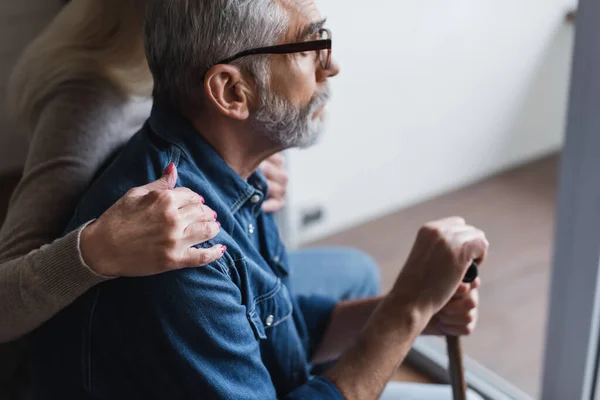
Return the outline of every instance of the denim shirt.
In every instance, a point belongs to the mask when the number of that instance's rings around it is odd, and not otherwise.
[[[229,248],[222,258],[204,267],[179,270],[142,278],[120,278],[97,285],[36,332],[35,346],[34,399],[121,399],[343,399],[334,383],[322,377],[310,377],[309,361],[325,330],[335,303],[332,299],[316,296],[294,296],[289,287],[287,256],[272,215],[261,212],[268,185],[259,171],[246,181],[233,171],[187,120],[166,106],[156,103],[149,120],[99,176],[81,200],[67,231],[100,215],[130,189],[158,179],[167,165],[173,161],[179,170],[177,186],[186,187],[204,196],[207,205],[217,212],[222,229],[216,238],[197,246],[207,248],[219,243]]]

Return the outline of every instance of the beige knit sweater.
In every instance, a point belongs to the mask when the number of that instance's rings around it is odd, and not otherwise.
[[[124,98],[119,89],[108,82],[97,81],[70,87],[48,102],[37,120],[29,127],[22,127],[30,136],[30,146],[23,177],[12,196],[6,220],[0,231],[0,343],[15,339],[34,330],[94,285],[106,279],[89,269],[83,261],[79,248],[80,229],[58,240],[70,219],[78,200],[90,183],[94,175],[111,154],[128,140],[141,126],[149,115],[152,102],[149,98]],[[16,342],[0,345],[0,398],[4,399],[2,383],[12,379],[20,346]]]

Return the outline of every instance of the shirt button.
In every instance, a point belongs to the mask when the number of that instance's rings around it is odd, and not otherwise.
[[[274,321],[274,316],[272,315],[270,315],[266,318],[265,323],[267,327],[271,327],[272,326]]]
[[[249,233],[253,234],[251,233],[253,233],[255,228],[254,229],[254,225],[250,224],[249,227]]]
[[[259,195],[256,194],[252,196],[251,199],[250,199],[253,204],[256,204],[261,201],[259,200],[261,199]]]

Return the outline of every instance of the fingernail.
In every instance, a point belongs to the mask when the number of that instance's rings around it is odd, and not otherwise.
[[[221,226],[220,222],[216,221],[216,225],[217,224],[220,229],[221,227]]]
[[[217,212],[214,212],[214,217],[216,220],[218,215]]]
[[[227,251],[227,247],[226,246],[222,246],[221,251],[223,254]]]
[[[200,199],[200,201],[203,205],[205,202],[205,198],[204,200],[203,196],[199,195]]]
[[[175,165],[172,161],[165,169],[163,173],[164,174],[170,174],[173,170],[175,167]]]

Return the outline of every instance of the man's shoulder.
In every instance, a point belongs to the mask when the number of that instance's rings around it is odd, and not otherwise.
[[[145,185],[161,177],[164,170],[174,157],[174,147],[152,133],[146,123],[134,136],[131,140],[115,153],[94,179],[79,201],[74,215],[67,229],[69,231],[90,220],[98,217],[131,189],[136,187]]]

